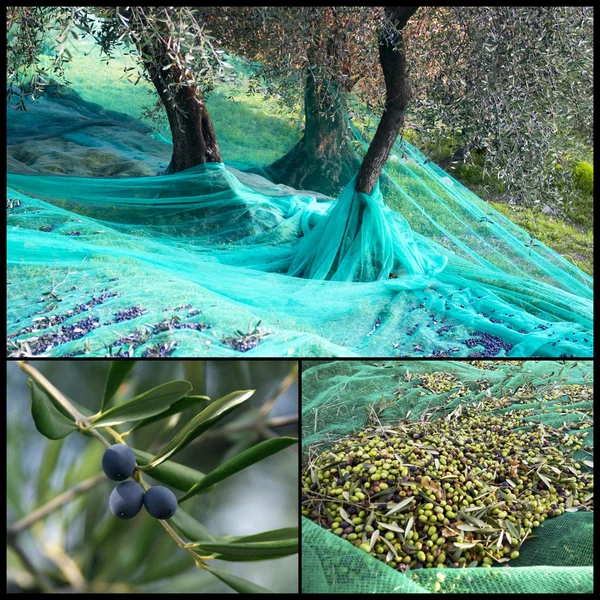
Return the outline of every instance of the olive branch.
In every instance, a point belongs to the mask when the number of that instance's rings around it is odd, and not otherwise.
[[[266,417],[279,395],[297,379],[297,367],[281,382],[277,390],[261,407],[256,418],[245,427],[259,432],[266,439],[228,460],[209,473],[205,474],[172,461],[173,456],[208,430],[252,396],[255,390],[236,391],[210,403],[208,396],[191,396],[192,385],[186,381],[170,381],[116,406],[110,406],[112,398],[138,361],[115,361],[111,365],[99,411],[94,414],[67,397],[36,369],[25,361],[18,361],[18,366],[30,377],[28,384],[31,390],[31,410],[36,429],[50,440],[62,439],[74,431],[93,437],[108,448],[112,444],[100,431],[112,438],[114,443],[127,444],[126,438],[135,430],[200,404],[204,406],[155,456],[132,447],[137,463],[132,477],[146,491],[150,487],[143,479],[144,471],[155,479],[185,492],[178,500],[179,504],[198,494],[207,492],[224,479],[296,443],[298,439],[278,436],[268,426],[281,424]],[[212,567],[207,562],[213,559],[240,561],[273,559],[298,553],[297,527],[269,531],[249,536],[219,538],[179,507],[170,523],[163,520],[158,521],[176,544],[190,555],[197,567],[209,572],[239,593],[266,593],[270,591],[251,582]],[[18,536],[54,511],[93,488],[106,479],[104,473],[97,473],[56,497],[7,528],[7,540],[44,592],[54,591],[45,575],[36,570],[31,561],[23,559],[24,553],[18,543]],[[74,582],[73,588],[78,589],[83,579],[77,565],[61,550],[60,554],[53,549],[51,558],[69,581]],[[135,423],[128,431],[119,434],[112,426],[128,422]],[[219,437],[243,430],[243,428],[222,428]],[[293,422],[293,416],[285,416],[281,423]]]

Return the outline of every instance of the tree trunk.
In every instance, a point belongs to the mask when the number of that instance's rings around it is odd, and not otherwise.
[[[406,57],[402,30],[410,18],[416,11],[418,7],[386,7],[386,14],[394,24],[396,30],[389,35],[381,34],[379,49],[380,60],[386,87],[386,99],[384,111],[375,134],[361,165],[357,179],[356,190],[369,195],[373,190],[400,130],[404,120],[405,112],[409,99],[409,92],[406,74]]]
[[[325,98],[319,96],[313,75],[308,73],[305,86],[305,128],[303,138],[284,156],[264,169],[274,182],[288,185],[296,189],[313,190],[335,197],[358,169],[360,162],[347,142],[352,137],[345,119],[346,109],[345,91],[325,93]]]
[[[194,84],[176,87],[175,83],[179,76],[178,68],[174,65],[167,71],[162,70],[162,61],[158,60],[155,64],[146,64],[151,80],[161,99],[166,111],[172,135],[173,147],[172,159],[165,173],[173,174],[207,162],[222,162],[222,159],[215,132],[205,103]]]

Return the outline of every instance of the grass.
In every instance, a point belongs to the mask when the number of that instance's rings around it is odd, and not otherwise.
[[[594,238],[593,229],[581,230],[569,224],[564,220],[555,218],[530,209],[513,209],[505,204],[490,202],[493,207],[540,241],[572,262],[589,275],[593,276],[593,254]]]
[[[450,169],[449,173],[479,197],[487,201],[490,205],[531,235],[572,262],[585,272],[593,276],[593,256],[594,244],[593,221],[593,195],[575,189],[565,203],[565,218],[546,215],[539,210],[530,208],[512,207],[506,204],[493,201],[505,194],[503,183],[484,171],[479,161],[475,160],[475,164],[458,164]],[[570,143],[572,147],[571,152],[583,161],[593,161],[593,150],[585,147],[579,135],[569,139],[561,139],[558,143],[565,144]],[[434,149],[424,151],[438,163],[451,154],[452,144],[438,145]]]
[[[219,143],[224,160],[229,163],[255,163],[259,165],[267,165],[283,155],[300,139],[299,122],[298,116],[289,111],[281,110],[276,101],[247,93],[247,86],[242,82],[238,85],[222,86],[208,97],[207,105],[219,139]],[[72,59],[66,70],[67,77],[84,100],[102,105],[106,109],[126,113],[139,119],[153,127],[155,132],[167,138],[171,137],[166,116],[154,123],[143,117],[144,108],[155,104],[158,98],[153,86],[142,78],[136,85],[124,78],[124,69],[135,65],[129,56],[121,56],[109,61],[100,59],[99,50],[86,41],[79,40],[72,48]],[[95,76],[88,76],[92,70]]]
[[[545,215],[538,209],[514,207],[493,200],[503,195],[503,187],[488,175],[483,176],[480,166],[461,165],[452,175],[469,189],[528,233],[572,262],[585,272],[593,276],[594,233],[593,228],[593,206],[592,197],[576,191],[570,197],[565,211],[566,218]]]

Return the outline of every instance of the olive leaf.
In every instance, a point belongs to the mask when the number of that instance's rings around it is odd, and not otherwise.
[[[138,420],[155,415],[159,413],[179,399],[192,389],[192,385],[186,381],[181,380],[168,382],[141,394],[129,401],[108,410],[92,420],[91,429],[100,426],[114,425],[130,421]]]
[[[216,557],[220,560],[233,561],[243,561],[266,560],[280,558],[298,553],[298,537],[281,540],[245,542],[203,542],[201,543],[192,545],[208,552],[220,554]]]
[[[382,541],[389,547],[391,552],[392,552],[394,557],[397,559],[399,558],[398,555],[397,551],[394,545],[392,545],[390,541],[388,541],[385,537],[381,537],[381,541]]]
[[[74,423],[75,421],[73,416],[63,405],[58,399],[52,389],[46,386],[43,381],[38,381],[34,374],[33,379],[38,389],[44,393],[58,411]],[[90,416],[94,413],[87,408],[80,405],[64,394],[60,394],[70,402],[72,406],[85,416]]]
[[[287,540],[298,536],[298,526],[294,527],[282,528],[241,537],[234,538],[232,541],[245,543],[250,542],[275,541],[280,540]]]
[[[399,511],[406,506],[414,501],[414,497],[410,497],[405,499],[398,503],[393,506],[392,509],[387,512],[386,515],[387,516],[391,515]]]
[[[45,392],[40,391],[31,378],[27,382],[31,390],[31,411],[35,426],[38,431],[48,439],[57,440],[65,437],[77,429],[75,423],[57,410]]]
[[[203,567],[210,572],[237,592],[242,593],[251,593],[256,594],[273,593],[272,591],[246,580],[226,572],[207,566]]]
[[[414,516],[411,516],[408,521],[406,527],[405,534],[405,538],[406,536],[407,540],[412,532],[412,528],[414,523]]]
[[[104,393],[101,403],[100,412],[103,412],[106,406],[112,398],[133,368],[136,366],[137,361],[133,360],[120,360],[111,362],[106,381]]]
[[[45,441],[42,461],[38,473],[36,485],[36,498],[38,506],[43,504],[48,496],[51,492],[49,481],[52,476],[57,465],[61,450],[65,440],[63,438],[56,441]]]
[[[477,544],[477,542],[473,543],[455,542],[454,541],[454,546],[458,548],[471,548],[476,546]]]
[[[352,521],[351,517],[350,517],[344,509],[340,507],[339,512],[340,515],[346,522],[351,523]]]
[[[380,534],[380,532],[379,530],[375,530],[371,538],[369,546],[371,551],[373,549]]]
[[[378,526],[382,527],[382,528],[394,531],[400,533],[404,533],[404,529],[401,528],[401,527],[394,523],[387,524],[382,522],[377,522]]]
[[[187,513],[182,508],[178,508],[173,517],[169,520],[169,524],[173,526],[176,530],[190,540],[205,541],[209,542],[218,541],[219,538],[199,522]]]
[[[197,483],[207,476],[201,472],[181,464],[170,461],[166,461],[159,466],[144,471],[144,473],[169,486],[184,492]],[[151,461],[153,455],[132,447],[138,466],[145,466]]]
[[[296,443],[298,440],[292,437],[280,437],[264,441],[241,453],[209,473],[200,481],[191,487],[184,496],[181,497],[178,502],[180,503],[200,493],[205,491],[211,486],[241,471],[254,464],[263,460]]]
[[[253,395],[255,390],[243,390],[234,392],[216,400],[184,426],[162,450],[157,453],[149,465],[154,467],[169,459],[172,455],[186,447],[192,441],[226,416],[236,407]]]
[[[197,403],[204,402],[211,400],[208,396],[185,396],[171,405],[168,409],[153,416],[139,421],[131,428],[131,432],[166,418],[175,414],[177,414],[195,406]]]
[[[507,520],[506,519],[506,524],[508,531],[513,538],[518,539],[519,535],[515,527],[511,521]]]

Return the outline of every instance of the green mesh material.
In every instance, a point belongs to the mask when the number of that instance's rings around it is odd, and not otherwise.
[[[170,161],[170,142],[130,116],[111,111],[71,93],[62,98],[52,93],[29,105],[26,113],[7,106],[8,184],[8,353],[14,355],[120,355],[225,356],[246,353],[259,356],[590,356],[592,352],[592,279],[498,213],[400,138],[372,195],[354,193],[354,178],[335,200],[314,192],[294,190],[243,170],[257,164],[256,156],[197,167],[173,176],[160,176]],[[230,148],[227,123],[214,122],[224,148]],[[295,142],[282,133],[275,145],[284,150]],[[352,126],[358,142],[367,147],[361,133]]]
[[[503,410],[536,409],[526,417],[555,427],[582,422],[582,414],[590,414],[593,407],[593,365],[591,361],[569,362],[537,361],[469,361],[419,361],[393,362],[341,361],[316,363],[304,361],[302,380],[302,449],[304,463],[309,455],[323,453],[337,440],[364,427],[373,407],[382,425],[391,424],[405,418],[418,419],[423,412],[439,406],[452,410],[461,403],[477,402],[488,397],[514,396],[514,405]],[[522,543],[519,559],[510,560],[510,567],[447,569],[425,569],[400,573],[306,518],[302,517],[302,584],[304,593],[413,593],[439,591],[445,593],[577,593],[593,591],[593,513],[580,511],[545,520],[535,531],[536,537]],[[585,386],[576,403],[569,397],[569,386]],[[587,431],[586,444],[593,445],[593,425]],[[575,458],[590,458],[582,451],[577,451]],[[443,373],[446,382],[436,383],[442,379],[435,374]]]

